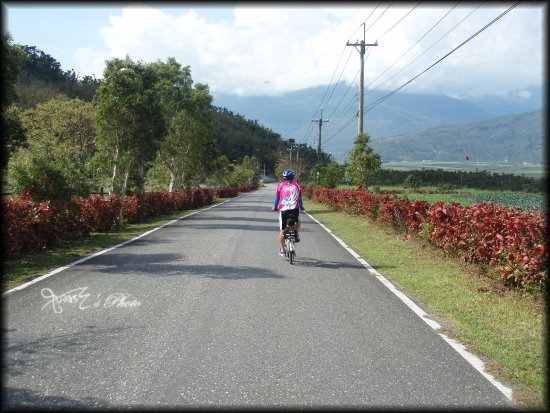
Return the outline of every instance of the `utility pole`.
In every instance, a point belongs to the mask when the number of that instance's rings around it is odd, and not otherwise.
[[[321,114],[320,119],[315,119],[311,120],[318,123],[318,141],[317,152],[318,164],[320,163],[321,143],[321,134],[323,122],[328,122],[330,121],[322,118],[322,114],[323,110],[321,108]]]
[[[289,168],[291,168],[292,164],[292,152],[293,146],[295,142],[295,140],[294,139],[290,139],[288,140],[290,145],[289,150]]]
[[[363,134],[363,106],[364,84],[364,62],[365,46],[378,46],[377,40],[374,44],[365,44],[365,23],[363,23],[363,40],[359,43],[349,43],[349,39],[345,46],[361,47],[357,49],[360,53],[360,60],[361,64],[360,68],[360,80],[359,103],[359,110],[358,115],[359,119],[358,124],[358,134]]]

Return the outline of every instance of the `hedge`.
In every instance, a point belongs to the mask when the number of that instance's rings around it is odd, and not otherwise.
[[[304,193],[307,197],[319,202],[355,215],[365,215],[374,220],[379,219],[407,232],[423,236],[431,243],[440,247],[446,251],[460,256],[466,261],[492,267],[506,284],[520,287],[535,286],[545,288],[548,277],[548,248],[547,213],[539,210],[523,211],[519,208],[513,208],[487,203],[465,206],[455,202],[448,203],[438,202],[430,205],[425,201],[416,201],[404,200],[384,194],[376,194],[365,190],[320,188],[315,186],[305,186]]]
[[[4,216],[3,229],[3,237],[5,241],[4,258],[9,259],[17,258],[28,252],[40,250],[54,246],[71,235],[85,235],[91,232],[107,232],[129,223],[136,223],[148,217],[159,216],[175,212],[198,208],[212,203],[214,197],[234,197],[240,192],[246,192],[257,188],[257,184],[234,188],[199,188],[178,192],[156,191],[122,197],[117,195],[103,196],[96,195],[86,199],[73,199],[69,201],[52,201],[36,202],[29,198],[28,191],[20,197],[11,199],[2,199],[2,207]]]

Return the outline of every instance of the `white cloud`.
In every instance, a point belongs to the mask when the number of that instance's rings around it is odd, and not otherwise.
[[[96,51],[88,48],[78,48],[74,54],[75,58],[79,63],[80,67],[78,71],[83,76],[88,75],[93,76],[97,78],[102,78],[103,71],[105,66],[105,61],[111,58],[111,54],[107,52]]]
[[[123,8],[122,14],[109,17],[109,26],[100,29],[107,51],[78,50],[77,55],[82,69],[94,68],[95,74],[105,58],[130,56],[134,60],[152,61],[173,56],[183,65],[190,65],[194,81],[208,84],[213,91],[251,95],[278,94],[293,90],[328,84],[333,75],[351,83],[359,70],[359,54],[355,48],[345,46],[347,41],[354,42],[363,36],[361,24],[368,16],[366,42],[371,43],[379,39],[379,45],[370,50],[365,67],[365,83],[389,91],[406,82],[443,56],[505,10],[503,5],[478,10],[424,55],[393,78],[394,74],[420,55],[470,12],[474,6],[455,9],[414,48],[399,60],[453,5],[442,5],[416,8],[391,31],[385,32],[414,6],[397,5],[382,13],[386,5],[371,14],[374,6],[327,8],[240,6],[233,10],[233,19],[213,22],[201,17],[201,10],[183,10],[178,14],[170,14],[145,6]],[[461,95],[493,93],[500,90],[514,90],[542,84],[542,7],[534,8],[517,7],[466,45],[406,87],[408,91]],[[341,56],[340,67],[334,71]]]
[[[522,100],[529,100],[532,96],[532,95],[529,91],[525,90],[521,90],[523,91],[518,92],[517,96]]]

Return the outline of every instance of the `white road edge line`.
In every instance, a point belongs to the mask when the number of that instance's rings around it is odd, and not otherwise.
[[[4,296],[16,291],[24,289],[31,285],[67,269],[110,251],[128,244],[164,227],[172,224],[178,221],[189,217],[196,214],[218,206],[245,195],[242,194],[235,197],[214,205],[212,205],[165,223],[160,226],[139,235],[131,239],[98,252],[82,258],[62,267],[57,268],[48,273],[33,279],[27,282],[13,288],[1,294]]]
[[[498,381],[490,374],[485,371],[485,363],[475,355],[467,351],[464,345],[436,330],[441,329],[441,325],[435,321],[427,317],[427,313],[425,312],[402,292],[398,290],[393,284],[375,269],[365,260],[351,248],[341,239],[332,232],[333,231],[319,221],[306,211],[304,211],[309,217],[326,231],[366,268],[371,273],[412,310],[416,314],[425,322],[455,350],[501,392],[511,401],[513,400],[513,391],[509,388]]]

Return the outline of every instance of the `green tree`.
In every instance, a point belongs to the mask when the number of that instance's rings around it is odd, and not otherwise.
[[[78,194],[78,190],[73,187],[74,183],[66,178],[64,169],[58,160],[51,157],[49,153],[42,148],[29,150],[28,148],[20,148],[16,153],[8,168],[8,174],[10,181],[10,189],[17,194],[27,191],[27,195],[32,199],[38,202],[46,200],[66,200],[76,195],[83,195],[87,196],[87,194]]]
[[[367,189],[371,178],[381,166],[381,159],[380,155],[374,152],[372,148],[368,144],[371,137],[367,134],[358,134],[354,141],[354,147],[350,152],[350,160],[351,164],[348,169],[352,181],[360,188]]]
[[[261,176],[259,162],[255,156],[250,157],[248,155],[243,158],[242,167],[249,171],[250,171],[250,176],[248,180],[247,185],[256,185],[259,183]]]
[[[95,145],[96,131],[94,117],[94,109],[92,104],[79,99],[55,98],[47,102],[39,105],[34,109],[26,111],[23,118],[23,124],[27,133],[28,141],[42,140],[52,142],[49,150],[55,153],[67,150],[75,153],[78,162],[77,167],[85,170],[88,161],[95,151]]]
[[[15,87],[19,76],[21,66],[26,58],[26,54],[23,48],[19,45],[12,44],[12,37],[10,33],[2,33],[2,57],[1,61],[2,75],[2,108],[4,108],[17,100]]]
[[[212,170],[209,177],[210,178],[209,185],[216,187],[223,187],[230,186],[231,179],[235,166],[231,164],[229,160],[226,155],[221,155],[215,159],[212,163]]]
[[[170,182],[168,190],[171,191],[189,189],[207,169],[205,163],[211,156],[217,154],[208,147],[210,132],[208,125],[203,124],[200,120],[193,116],[186,110],[181,110],[173,119],[170,125],[168,134],[161,144],[158,154],[160,162],[170,171]]]
[[[21,108],[16,105],[11,105],[2,109],[2,117],[1,132],[3,143],[0,160],[0,170],[4,171],[12,154],[16,151],[16,149],[26,144],[26,136],[21,121],[21,117],[23,112]]]
[[[111,193],[122,194],[127,193],[131,169],[136,167],[138,179],[138,187],[140,191],[144,192],[145,174],[145,166],[147,162],[153,159],[160,140],[164,133],[166,127],[158,94],[154,87],[157,77],[154,68],[140,62],[135,63],[128,56],[124,59],[115,58],[107,61],[103,80],[96,94],[96,118],[98,130],[98,144],[103,151],[107,151],[111,156],[112,173],[111,178]]]
[[[95,151],[95,135],[94,110],[91,104],[77,99],[73,100],[65,99],[53,99],[23,113],[21,120],[27,139],[27,145],[14,153],[9,165],[8,174],[16,192],[20,192],[25,189],[30,190],[33,197],[48,199],[65,199],[72,196],[88,197],[90,191],[91,183],[91,172],[89,168],[89,161]]]
[[[320,180],[319,185],[330,188],[336,188],[338,184],[342,183],[343,178],[345,173],[345,167],[337,164],[336,162],[330,162],[327,166],[321,167],[320,174]]]
[[[2,123],[1,130],[3,143],[2,154],[0,160],[0,170],[4,171],[7,165],[10,156],[17,148],[25,143],[25,137],[20,120],[21,109],[13,103],[17,102],[16,84],[20,73],[20,68],[26,57],[25,51],[18,45],[11,44],[13,39],[9,33],[2,33],[2,57],[1,61],[2,75],[2,90],[1,111]]]
[[[410,174],[405,178],[404,183],[404,187],[407,188],[418,189],[421,185],[421,181],[419,177],[414,174]]]
[[[157,159],[170,173],[169,191],[187,189],[192,186],[197,186],[211,171],[216,164],[215,160],[218,156],[217,143],[213,133],[211,116],[212,110],[211,106],[212,98],[206,85],[200,84],[193,85],[189,66],[182,67],[174,58],[170,58],[165,62],[156,62],[154,66],[158,73],[159,79],[156,86],[164,111],[165,120],[168,126],[168,133],[163,138],[159,146]]]

